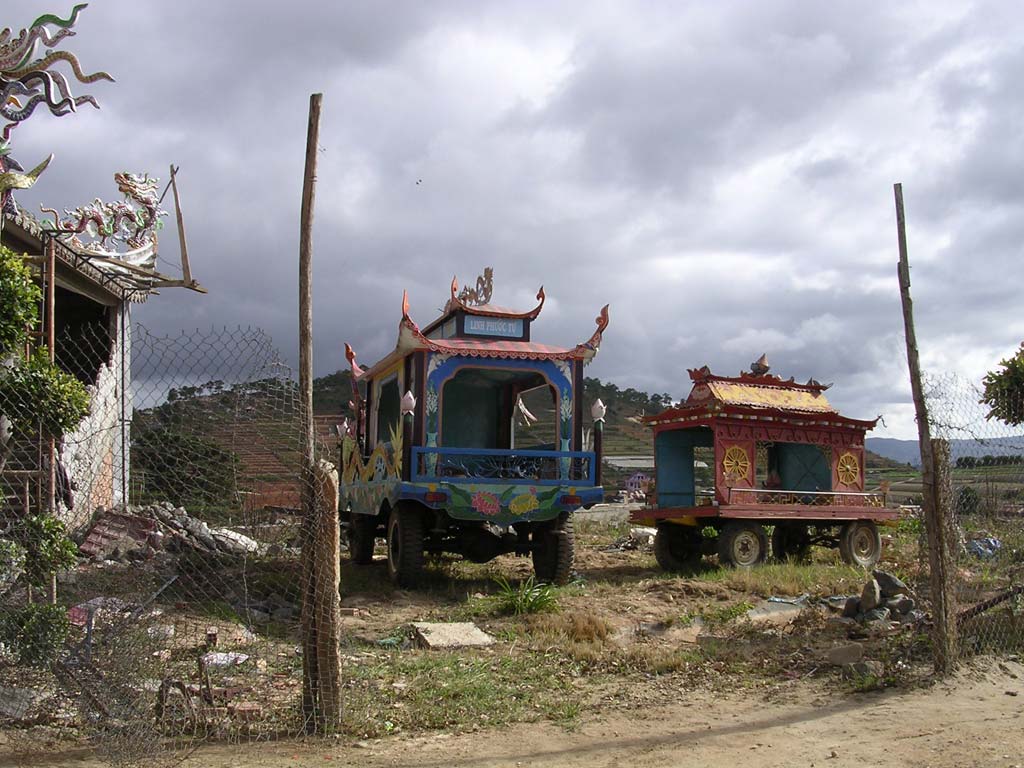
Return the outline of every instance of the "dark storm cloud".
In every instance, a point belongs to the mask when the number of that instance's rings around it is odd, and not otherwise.
[[[1014,348],[1024,332],[1018,313],[1024,114],[1020,14],[1003,5],[742,3],[527,3],[132,3],[107,0],[90,5],[68,43],[88,70],[107,69],[119,82],[76,87],[97,97],[103,108],[57,119],[37,114],[14,133],[15,153],[26,167],[55,151],[55,162],[35,188],[18,196],[26,207],[73,205],[114,194],[113,170],[147,170],[165,179],[169,162],[179,166],[193,268],[209,296],[168,289],[137,310],[136,317],[159,334],[187,327],[259,325],[289,359],[295,359],[298,221],[308,93],[324,91],[314,257],[317,373],[342,366],[342,342],[352,341],[363,362],[371,362],[393,346],[403,289],[409,289],[413,318],[426,325],[445,302],[452,274],[471,283],[484,265],[494,265],[498,303],[528,307],[542,282],[550,299],[535,329],[537,339],[569,346],[590,336],[598,307],[611,302],[612,323],[591,373],[627,386],[685,396],[690,366],[734,373],[766,351],[777,373],[837,382],[831,399],[855,417],[885,413],[892,432],[913,432],[896,279],[892,181],[905,181],[920,337],[926,365],[975,377]],[[54,6],[18,0],[5,3],[3,24],[19,28]],[[178,247],[172,224],[160,240],[164,271],[173,271]]]

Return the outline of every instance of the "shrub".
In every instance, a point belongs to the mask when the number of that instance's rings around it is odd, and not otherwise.
[[[54,660],[67,639],[70,629],[70,623],[65,608],[59,605],[43,604],[30,604],[19,610],[6,614],[0,615],[0,641],[16,654],[21,665],[43,667]]]
[[[20,525],[17,538],[24,546],[26,551],[25,564],[26,577],[33,586],[42,587],[47,585],[52,574],[69,568],[75,565],[77,560],[77,548],[68,536],[64,525],[58,518],[37,515],[26,518]]]
[[[31,433],[37,428],[44,434],[57,438],[74,429],[89,411],[89,397],[84,385],[73,376],[61,370],[50,362],[47,348],[41,347],[29,358],[20,362],[0,377],[0,403],[5,404],[5,412],[15,428],[25,433]]]

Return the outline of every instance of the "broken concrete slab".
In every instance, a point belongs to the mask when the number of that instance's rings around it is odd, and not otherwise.
[[[202,655],[202,661],[205,666],[216,667],[235,666],[245,663],[250,657],[249,655],[236,652],[210,652]]]
[[[768,601],[766,600],[753,607],[746,613],[746,617],[754,624],[765,624],[773,626],[783,626],[789,624],[798,617],[802,610],[802,605],[785,602]]]
[[[28,689],[0,686],[0,716],[16,719],[21,719],[25,718],[31,707],[36,701],[37,695],[33,690]]]
[[[831,664],[835,666],[843,666],[847,664],[852,664],[862,660],[864,651],[863,645],[857,642],[830,648],[825,654],[825,659]]]
[[[418,644],[422,647],[436,649],[441,648],[446,649],[466,647],[486,647],[495,643],[495,639],[470,622],[434,623],[436,622],[414,622],[413,626]]]

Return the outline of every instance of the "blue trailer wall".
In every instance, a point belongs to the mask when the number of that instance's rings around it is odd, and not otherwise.
[[[656,484],[658,507],[689,507],[695,505],[694,447],[713,447],[713,434],[710,429],[702,428],[695,429],[663,431],[656,436],[655,447],[657,475]]]

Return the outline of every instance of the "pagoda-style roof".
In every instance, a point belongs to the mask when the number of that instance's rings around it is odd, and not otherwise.
[[[402,312],[396,346],[391,353],[368,369],[362,369],[356,362],[355,353],[349,345],[345,345],[346,354],[354,379],[371,376],[390,367],[400,359],[413,352],[422,350],[443,354],[495,359],[546,360],[580,360],[587,364],[598,352],[603,332],[609,323],[608,304],[603,307],[595,321],[597,328],[587,341],[570,348],[537,343],[529,340],[527,323],[538,315],[544,302],[543,288],[538,292],[539,306],[527,313],[513,313],[488,303],[476,305],[467,303],[464,294],[462,298],[456,295],[457,283],[452,281],[452,297],[442,316],[422,331],[409,315],[408,295],[403,291]],[[470,330],[463,320],[456,324],[456,315],[460,312],[486,318],[494,318],[496,322],[512,324],[511,328],[518,328],[513,338],[503,338],[501,329],[490,331],[486,329],[479,331]],[[453,330],[452,334],[444,333],[449,322]]]
[[[778,421],[789,421],[865,429],[873,429],[878,419],[869,421],[852,419],[840,415],[823,394],[831,385],[824,385],[812,379],[802,385],[792,378],[785,380],[768,372],[767,360],[763,357],[752,366],[752,372],[742,372],[735,378],[713,374],[707,366],[688,371],[694,384],[687,399],[678,405],[644,419],[647,424],[661,424],[684,421],[700,421],[719,416]]]

